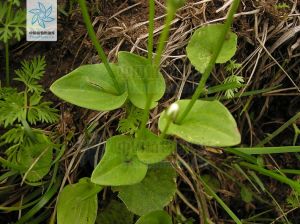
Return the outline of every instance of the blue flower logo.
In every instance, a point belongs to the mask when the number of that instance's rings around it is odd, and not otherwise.
[[[40,27],[44,28],[46,27],[45,23],[50,22],[51,22],[55,19],[51,17],[50,16],[52,12],[52,6],[46,9],[45,5],[39,2],[38,3],[39,8],[33,9],[29,11],[30,13],[34,14],[34,15],[31,22],[33,26],[36,22],[37,23],[41,26]]]

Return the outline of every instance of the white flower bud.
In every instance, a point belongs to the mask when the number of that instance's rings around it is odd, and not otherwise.
[[[178,114],[179,110],[179,105],[177,103],[173,103],[173,105],[172,103],[168,109],[167,108],[166,115],[172,119],[174,121],[176,118]]]

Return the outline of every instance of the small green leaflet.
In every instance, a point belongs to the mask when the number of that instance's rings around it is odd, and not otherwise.
[[[28,109],[28,111],[27,118],[29,123],[34,125],[38,122],[49,123],[53,123],[57,121],[58,119],[57,110],[51,107],[52,102],[43,102],[36,105],[30,105]]]
[[[187,57],[188,57],[192,64],[200,73],[204,73],[205,70],[215,50],[215,47],[224,26],[223,24],[213,24],[197,29],[192,36],[190,40],[186,49],[187,53]],[[224,43],[220,53],[215,63],[224,63],[230,60],[234,55],[236,51],[237,45],[237,35],[230,31],[227,35]]]
[[[135,132],[137,132],[140,125],[142,121],[144,116],[144,112],[143,110],[136,107],[132,104],[128,102],[125,106],[126,110],[127,117],[126,118],[122,118],[119,120],[118,129],[118,130],[120,133],[134,135]]]
[[[24,98],[22,93],[13,92],[11,95],[7,95],[1,100],[0,98],[0,115],[1,113],[0,120],[0,125],[3,125],[4,127],[5,128],[17,121],[20,122],[22,119],[24,115]]]
[[[12,128],[5,133],[0,136],[0,145],[5,144],[15,144],[22,143],[24,138],[25,131],[23,127],[20,125],[16,125],[16,127]]]
[[[21,9],[17,9],[14,7],[10,7],[10,4],[14,5],[19,6],[18,1],[16,1],[11,3],[7,2],[3,3],[0,2],[0,41],[7,43],[9,40],[14,38],[19,41],[24,34],[25,26],[26,14],[25,10]]]
[[[57,212],[57,220],[58,224],[72,224],[76,223],[81,224],[95,224],[97,214],[98,204],[97,195],[102,189],[102,187],[94,184],[90,182],[89,178],[81,178],[78,184],[67,185],[62,191],[59,195],[58,199]]]
[[[247,203],[251,203],[253,199],[253,194],[249,188],[245,186],[244,185],[241,189],[241,190],[240,194],[243,201]]]

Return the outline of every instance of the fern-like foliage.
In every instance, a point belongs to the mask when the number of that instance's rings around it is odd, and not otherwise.
[[[8,0],[8,2],[10,2],[14,5],[19,7],[20,5],[20,0]]]
[[[17,90],[13,88],[9,87],[3,87],[1,88],[0,86],[0,100],[5,98],[6,97],[15,93],[17,93]]]
[[[44,91],[42,87],[39,83],[39,81],[43,76],[45,72],[44,70],[46,65],[44,57],[37,57],[30,61],[26,61],[22,62],[22,68],[16,71],[17,78],[15,79],[24,85],[24,90],[20,92],[12,88],[0,88],[0,124],[5,128],[10,127],[10,130],[0,137],[0,143],[11,144],[18,144],[23,142],[24,135],[29,127],[25,127],[24,124],[28,122],[31,125],[35,125],[38,123],[55,123],[58,119],[57,110],[51,107],[51,102],[42,102],[42,94]]]
[[[38,82],[43,76],[45,72],[45,68],[46,64],[45,62],[45,58],[38,56],[40,57],[36,57],[31,61],[26,61],[26,60],[21,63],[22,64],[22,68],[18,70],[14,71],[18,77],[14,79],[21,82],[28,88],[28,92],[34,93],[39,93],[44,92],[43,88],[42,87]]]
[[[241,64],[236,62],[235,60],[231,60],[230,59],[229,64],[226,65],[225,70],[230,73],[232,74],[224,80],[224,84],[230,83],[234,83],[236,87],[237,88],[232,88],[225,91],[225,96],[228,100],[229,99],[233,98],[236,92],[238,92],[239,88],[243,86],[244,80],[245,79],[241,76],[235,75],[234,72],[241,67]]]
[[[290,7],[288,4],[284,3],[279,3],[275,5],[275,8],[279,10],[282,9],[289,9]]]
[[[52,123],[56,122],[58,118],[57,114],[57,110],[53,108],[51,108],[51,102],[43,102],[39,104],[34,106],[30,106],[27,116],[28,122],[31,124],[36,124],[37,122],[48,123]]]
[[[22,83],[23,89],[19,93],[16,89],[10,88],[0,88],[0,126],[8,128],[7,132],[0,136],[0,146],[4,145],[7,147],[5,151],[6,156],[6,160],[2,158],[1,166],[9,168],[21,174],[27,181],[32,182],[38,181],[48,174],[52,165],[53,154],[53,150],[57,148],[50,138],[43,133],[41,129],[33,129],[29,126],[39,123],[52,123],[58,120],[57,110],[51,107],[51,102],[44,102],[42,94],[44,91],[42,87],[39,83],[45,72],[46,63],[44,57],[37,57],[30,61],[23,61],[21,69],[15,71],[17,77],[15,80]],[[11,4],[16,4],[17,0],[11,0]]]
[[[239,88],[243,86],[244,80],[245,79],[241,76],[236,75],[232,75],[228,77],[227,77],[224,82],[225,84],[228,83],[233,83],[237,84],[238,87],[236,88],[229,89],[225,91],[225,94],[226,98],[230,99],[234,97],[235,93],[238,92]]]
[[[26,13],[24,9],[17,9],[20,5],[20,1],[18,0],[9,0],[7,1],[1,1],[0,4],[0,41],[7,43],[10,39],[14,38],[20,41],[21,38],[24,34],[25,27]]]
[[[139,126],[142,121],[143,117],[143,110],[142,110],[138,108],[133,105],[128,105],[126,109],[127,109],[127,118],[120,119],[119,122],[118,127],[118,131],[122,133],[128,133],[132,135],[138,130]]]
[[[226,71],[231,73],[232,75],[234,72],[234,71],[240,68],[241,68],[242,64],[238,63],[234,60],[230,60],[228,64],[226,65],[225,69]]]
[[[0,137],[0,141],[1,140],[3,144],[15,144],[22,143],[24,139],[24,128],[20,125],[16,125],[16,127],[12,128]]]
[[[16,92],[14,93],[6,96],[0,100],[0,115],[1,113],[0,120],[0,125],[3,125],[6,129],[6,127],[15,123],[16,121],[19,122],[21,121],[23,116],[24,116],[24,98],[22,93],[18,93]]]

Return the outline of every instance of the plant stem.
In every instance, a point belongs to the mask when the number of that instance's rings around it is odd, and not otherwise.
[[[211,73],[221,50],[227,34],[233,21],[234,15],[239,5],[240,0],[234,0],[229,11],[227,18],[224,25],[224,29],[222,31],[216,46],[215,48],[216,50],[213,54],[211,59],[210,59],[209,63],[204,72],[204,73],[201,78],[198,86],[195,92],[192,97],[191,101],[190,102],[184,111],[178,119],[176,123],[178,124],[182,123],[185,118],[191,110],[197,100],[203,91],[207,80]]]
[[[154,74],[158,71],[162,53],[168,37],[170,29],[170,25],[176,11],[172,8],[168,7],[167,17],[166,19],[164,28],[159,38],[159,41],[157,50],[156,55],[154,59],[154,71],[151,67],[150,69],[154,72]],[[154,16],[154,8],[155,4],[154,0],[149,0],[149,29],[148,50],[148,59],[152,61],[153,48]],[[149,94],[148,83],[148,77],[146,77],[145,83],[145,87],[147,95],[146,105],[144,111],[144,116],[141,125],[141,131],[145,128],[147,121],[149,117],[150,110],[152,99],[153,98],[152,94]]]
[[[297,126],[296,123],[293,123],[294,132],[295,134],[294,135],[293,146],[295,146],[299,135],[300,134],[300,130]]]
[[[147,98],[146,104],[144,110],[142,121],[140,126],[140,130],[143,131],[146,127],[147,122],[149,118],[150,110],[152,100],[152,96],[150,93]]]
[[[300,184],[297,182],[291,179],[279,174],[275,173],[274,171],[263,168],[257,165],[252,164],[245,162],[240,162],[240,165],[256,171],[263,175],[268,176],[281,182],[287,184],[291,186],[295,191],[300,192]]]
[[[24,91],[24,112],[21,122],[24,128],[25,133],[30,137],[32,141],[35,141],[36,139],[34,134],[30,126],[27,121],[28,107],[28,88],[26,87]]]
[[[284,153],[295,153],[300,152],[300,146],[288,146],[270,147],[265,147],[261,146],[263,147],[258,147],[234,148],[233,149],[237,151],[241,152],[245,154],[252,155],[256,154],[257,155],[269,154]]]
[[[211,195],[219,204],[227,213],[234,221],[237,224],[242,224],[241,220],[235,215],[235,214],[227,205],[215,192],[203,178],[199,175],[197,176],[199,180],[203,185],[207,192],[211,194]]]
[[[206,200],[202,192],[203,192],[203,189],[201,189],[199,193],[199,199],[201,200],[197,200],[197,204],[199,204],[200,210],[199,208],[199,213],[201,220],[200,224],[204,223],[206,224],[208,223],[207,220],[209,217],[210,216],[208,211],[207,204]],[[182,158],[178,155],[177,156],[178,160],[185,168],[190,174],[191,177],[198,182],[198,176],[199,176],[194,169],[192,169],[188,163]],[[203,187],[200,184],[201,188]],[[198,184],[197,185],[198,187]]]
[[[5,64],[6,74],[6,86],[10,86],[10,75],[9,71],[10,73],[9,60],[9,40],[7,39],[8,40],[4,43],[5,45],[5,60],[6,60]],[[8,11],[6,17],[5,25],[8,25],[11,13],[12,7],[12,0],[9,5]]]
[[[171,123],[172,121],[171,117],[168,117],[166,123],[166,125],[161,133],[159,137],[162,139],[164,139]]]
[[[56,183],[46,192],[43,195],[40,199],[40,201],[34,206],[25,214],[15,223],[18,224],[28,223],[27,221],[29,220],[43,208],[45,207],[45,206],[52,198],[58,191],[60,186],[61,186],[61,177],[59,177],[56,179]]]
[[[162,53],[164,48],[169,34],[171,21],[172,21],[176,11],[174,8],[168,6],[167,11],[167,15],[164,28],[159,38],[159,40],[156,54],[154,60],[154,68],[153,72],[155,73],[159,70],[159,66],[161,58]],[[152,61],[153,47],[153,43],[154,21],[154,7],[155,5],[154,0],[149,0],[149,30],[148,51],[148,59]],[[143,120],[141,124],[141,129],[144,129],[146,124],[149,117],[151,102],[153,97],[148,91],[147,80],[145,80],[146,85],[145,86],[147,95],[148,95],[145,108]]]
[[[8,40],[5,44],[5,61],[6,59],[5,63],[6,79],[6,86],[10,86],[10,75],[9,60],[9,43]]]
[[[171,23],[175,14],[176,10],[173,9],[175,8],[169,7],[167,9],[167,16],[165,21],[165,25],[161,34],[159,38],[158,45],[155,58],[154,59],[154,64],[155,68],[158,68],[160,63],[163,50],[166,44],[167,38],[168,38],[170,29]]]
[[[151,63],[152,63],[153,52],[153,48],[154,30],[154,25],[155,7],[155,1],[153,0],[149,0],[149,28],[148,35],[149,33],[148,40],[148,58]]]
[[[24,96],[23,94],[24,98],[24,110],[23,119],[26,120],[27,120],[28,108],[28,89],[26,85],[24,92]]]
[[[299,112],[295,115],[289,120],[281,126],[275,131],[267,137],[261,141],[255,146],[258,147],[259,147],[264,145],[270,141],[279,134],[295,122],[300,118],[300,112]]]
[[[148,47],[147,45],[148,51],[148,59],[150,63],[151,67],[152,66],[153,46],[154,26],[155,5],[155,1],[153,0],[149,0],[149,26],[148,31],[149,35],[148,40]],[[147,122],[149,118],[150,109],[151,105],[152,98],[152,94],[149,94],[148,81],[148,77],[145,77],[145,81],[144,79],[145,84],[145,88],[147,96],[146,103],[142,120],[141,125],[140,124],[141,131],[145,129],[146,127]],[[156,71],[151,68],[146,67],[148,68],[145,69],[151,69],[151,71]]]
[[[107,71],[109,74],[113,82],[116,89],[117,89],[118,93],[121,93],[121,89],[118,82],[117,81],[116,77],[109,64],[106,56],[104,51],[99,42],[97,38],[90,19],[86,5],[86,4],[85,0],[78,0],[82,13],[83,17],[89,36],[91,39],[97,51],[100,58],[105,66]]]

